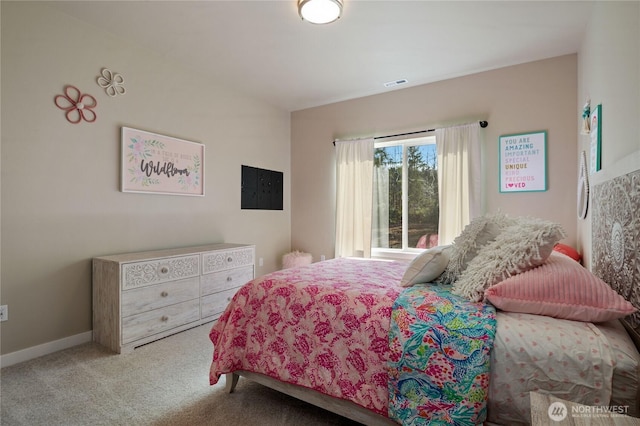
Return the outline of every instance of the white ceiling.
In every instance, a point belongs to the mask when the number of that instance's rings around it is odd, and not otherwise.
[[[387,1],[345,0],[342,18],[331,24],[320,26],[302,21],[297,14],[296,0],[229,1],[92,1],[46,2],[64,12],[207,75],[212,81],[241,90],[290,111],[346,100],[546,58],[577,52],[590,14],[591,2],[577,1]],[[391,89],[385,88],[382,83],[405,78],[410,83]],[[126,76],[126,69],[114,70]]]

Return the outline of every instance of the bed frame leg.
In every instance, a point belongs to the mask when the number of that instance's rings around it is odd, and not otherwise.
[[[234,390],[238,382],[239,377],[240,376],[234,373],[226,373],[225,375],[226,381],[226,385],[225,389],[227,393],[232,393]]]

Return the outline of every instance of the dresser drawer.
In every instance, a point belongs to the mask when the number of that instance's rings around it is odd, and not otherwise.
[[[225,309],[235,294],[241,287],[237,287],[220,292],[208,295],[201,298],[201,316],[203,319],[212,316],[221,314]]]
[[[244,266],[254,265],[254,251],[253,247],[245,247],[243,248],[203,253],[202,258],[203,270],[203,274],[208,274],[214,272]]]
[[[201,276],[201,295],[206,295],[235,287],[239,287],[253,279],[253,266],[248,266],[209,274]]]
[[[172,257],[147,261],[122,264],[122,289],[125,290],[180,279],[199,276],[200,271],[199,262],[201,256],[195,255]]]
[[[92,265],[93,340],[119,353],[131,351],[136,347],[213,320],[223,312],[234,293],[245,283],[254,278],[255,245],[216,243],[204,245],[110,255],[93,258]]]
[[[196,299],[184,302],[139,314],[130,316],[122,319],[122,344],[127,344],[143,338],[169,330],[191,322],[195,322],[199,321],[200,305],[199,299]]]
[[[126,291],[122,293],[121,308],[123,318],[124,317],[167,306],[193,299],[199,298],[199,277],[186,279],[153,285]]]

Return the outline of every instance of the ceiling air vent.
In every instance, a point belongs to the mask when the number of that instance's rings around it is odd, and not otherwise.
[[[393,87],[400,85],[402,85],[408,83],[408,80],[404,79],[400,79],[398,80],[392,81],[384,83],[384,86],[388,88]]]

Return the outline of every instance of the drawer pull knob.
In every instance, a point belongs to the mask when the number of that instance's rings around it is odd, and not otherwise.
[[[160,271],[163,274],[167,274],[168,272],[168,268],[165,266],[161,268]]]
[[[228,282],[230,282],[234,279],[230,276],[228,276],[226,280]]]
[[[162,297],[166,297],[168,296],[168,292],[167,291],[163,291],[161,294]]]
[[[231,256],[227,258],[228,263],[229,262],[232,262],[233,260],[233,259]]]
[[[161,319],[162,322],[167,322],[169,318],[169,317],[165,315],[166,316],[162,316]]]

